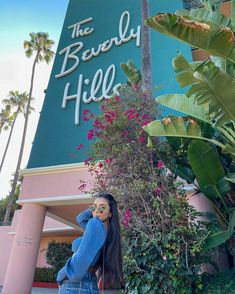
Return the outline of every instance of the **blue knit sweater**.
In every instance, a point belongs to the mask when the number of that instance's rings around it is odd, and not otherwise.
[[[97,217],[92,217],[92,214],[90,210],[85,210],[76,217],[78,223],[85,231],[83,237],[75,239],[72,245],[72,249],[74,253],[73,256],[68,259],[64,267],[58,272],[57,277],[57,283],[62,284],[63,280],[68,279],[72,282],[77,282],[81,281],[88,271],[89,267],[95,267],[100,256],[106,237],[106,232],[105,227],[102,221]]]

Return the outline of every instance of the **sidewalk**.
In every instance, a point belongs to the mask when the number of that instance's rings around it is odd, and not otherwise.
[[[32,288],[31,294],[54,294],[58,293],[58,289],[44,288]],[[0,293],[2,293],[2,288],[0,285]]]

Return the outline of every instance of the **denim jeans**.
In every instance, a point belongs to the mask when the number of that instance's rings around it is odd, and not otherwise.
[[[81,282],[72,282],[68,280],[65,280],[59,289],[59,290],[58,294],[98,294],[100,293],[98,289],[97,280],[96,276],[94,273],[90,273],[88,272],[82,280]]]

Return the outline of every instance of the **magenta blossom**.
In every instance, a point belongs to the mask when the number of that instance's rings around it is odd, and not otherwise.
[[[143,114],[142,117],[144,119],[150,119],[150,116],[146,114]]]
[[[104,127],[102,123],[97,119],[99,118],[96,118],[94,124],[93,125],[94,127],[99,129],[102,130],[104,129]]]
[[[113,159],[112,158],[108,158],[104,160],[106,161],[104,162],[108,163],[112,163]]]
[[[161,191],[161,188],[158,187],[154,189],[154,192],[158,195],[160,195]]]
[[[145,142],[145,138],[142,136],[140,136],[138,140],[140,141],[138,142],[144,143]]]
[[[89,120],[86,116],[82,116],[82,120],[86,122],[86,121],[90,121]]]
[[[164,163],[162,161],[158,161],[157,166],[158,169],[164,168]]]
[[[100,162],[98,165],[99,168],[102,168],[103,166],[102,162],[101,164]]]
[[[92,157],[88,157],[85,161],[84,159],[84,164],[86,165],[90,164],[88,163],[94,159]]]
[[[125,138],[127,135],[127,131],[125,130],[123,130],[121,136],[123,138]]]
[[[80,190],[84,190],[86,188],[87,184],[84,183],[80,185],[79,188]]]
[[[76,148],[77,150],[81,150],[83,147],[84,149],[84,145],[82,144],[78,145]]]
[[[108,108],[104,105],[103,104],[100,108],[102,109],[100,110],[106,110]]]
[[[94,132],[96,132],[92,129],[90,130],[89,130],[87,134],[87,138],[88,140],[92,140],[94,136]]]
[[[124,216],[124,222],[123,220],[125,228],[127,229],[129,225],[129,220],[130,220],[132,215],[130,210],[126,210]]]
[[[83,111],[83,115],[86,115],[91,112],[90,111],[89,109],[84,109]]]

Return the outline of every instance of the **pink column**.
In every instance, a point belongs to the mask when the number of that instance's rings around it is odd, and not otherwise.
[[[40,205],[34,204],[28,203],[30,204],[24,204],[21,213],[15,236],[13,243],[10,257],[4,282],[3,287],[2,294],[30,294],[31,292],[32,285],[34,274],[38,253],[40,242],[45,216],[46,211],[46,207]]]

